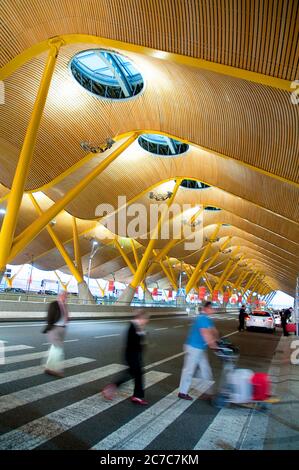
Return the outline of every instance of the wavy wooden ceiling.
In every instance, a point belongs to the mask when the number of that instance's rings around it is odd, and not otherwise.
[[[83,33],[140,45],[152,48],[207,60],[290,80],[297,79],[299,51],[299,13],[297,0],[242,0],[215,1],[207,0],[87,0],[32,0],[28,1],[2,0],[0,10],[3,23],[1,30],[0,42],[6,45],[0,56],[0,65],[3,65],[26,48],[49,37],[61,34]]]
[[[94,44],[64,46],[60,53],[40,129],[33,162],[27,184],[27,190],[42,186],[82,159],[84,153],[80,147],[80,142],[87,139],[100,144],[108,137],[137,129],[152,129],[182,138],[206,148],[291,181],[299,182],[299,168],[298,164],[299,144],[297,137],[299,114],[299,107],[293,105],[288,92],[204,70],[171,63],[129,52],[125,54],[133,60],[145,76],[146,84],[144,92],[133,100],[116,102],[97,99],[75,83],[68,69],[69,61],[76,51],[94,47]],[[14,170],[44,65],[46,53],[21,66],[12,76],[5,80],[6,102],[1,107],[0,127],[1,133],[0,149],[5,159],[5,165],[1,177],[1,183],[10,186]]]
[[[221,229],[221,233],[233,235],[234,245],[240,244],[247,257],[268,274],[273,286],[277,284],[285,291],[293,294],[295,278],[298,271],[299,219],[299,138],[299,106],[292,105],[289,92],[229,76],[128,51],[121,51],[134,61],[146,80],[145,91],[132,101],[113,103],[90,96],[73,81],[68,69],[69,60],[76,52],[96,45],[86,43],[64,46],[60,52],[39,133],[33,163],[27,183],[27,190],[41,188],[50,199],[56,201],[106,155],[86,159],[79,143],[85,139],[99,144],[108,137],[136,130],[148,129],[166,133],[191,142],[193,146],[185,156],[172,159],[152,157],[135,143],[66,208],[77,217],[81,234],[82,253],[88,258],[89,240],[84,238],[86,231],[95,227],[94,217],[97,204],[104,202],[115,204],[119,193],[149,205],[147,195],[137,195],[165,180],[180,176],[196,178],[213,186],[211,190],[199,192],[179,192],[178,200],[217,206],[225,209],[218,213],[205,214],[205,230],[212,230],[211,225],[219,222],[232,225]],[[4,65],[26,49],[50,37],[62,34],[88,34],[214,62],[291,81],[299,77],[299,5],[297,0],[247,0],[241,1],[145,0],[59,0],[29,1],[3,0],[0,4],[0,66]],[[5,80],[6,103],[0,107],[0,202],[8,193],[46,57],[45,52],[26,63]],[[33,254],[40,266],[49,270],[64,264],[45,230],[16,258],[15,263],[25,262]],[[107,276],[112,272],[119,272],[119,279],[131,278],[116,250],[108,245],[103,256],[95,260],[94,276]],[[72,255],[70,215],[64,212],[57,217],[55,229]],[[22,204],[17,233],[33,221],[36,215],[26,195]],[[173,258],[185,259],[195,264],[201,252],[191,255],[178,246],[170,253]],[[82,167],[61,181],[52,181],[78,162],[82,162]],[[225,256],[210,269],[211,273],[224,269]],[[52,202],[43,200],[44,209]],[[157,271],[155,277],[165,276]]]

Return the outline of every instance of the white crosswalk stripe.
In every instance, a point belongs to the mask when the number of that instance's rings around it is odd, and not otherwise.
[[[244,427],[250,414],[250,409],[230,408],[224,408],[219,412],[194,448],[194,450],[211,450],[236,449]]]
[[[53,412],[47,415],[32,421],[14,430],[0,436],[0,449],[13,450],[27,450],[35,448],[43,444],[64,432],[78,425],[128,398],[132,392],[132,381],[128,381],[123,389],[125,393],[119,396],[112,402],[107,402],[98,394],[89,397]],[[149,371],[145,376],[146,388],[150,387],[163,380],[171,374],[161,372]]]
[[[6,372],[0,373],[0,385],[6,383],[39,375],[44,372],[44,368],[40,365],[36,366]],[[89,363],[94,361],[94,359],[87,358],[83,357],[78,357],[70,359],[64,361],[64,368],[66,369],[71,367],[78,366]]]
[[[115,364],[111,364],[106,366],[69,377],[60,380],[31,387],[27,389],[5,395],[0,397],[0,413],[16,408],[49,396],[86,384],[124,370],[126,366]]]
[[[5,346],[5,352],[19,351],[22,350],[30,349],[34,349],[34,347],[33,346],[25,345],[14,345],[10,346]]]
[[[48,351],[42,351],[44,352],[39,352],[21,355],[17,355],[10,357],[6,357],[5,360],[5,365],[7,364],[11,364],[28,361],[32,360],[41,359],[47,356],[48,355]]]
[[[148,446],[151,442],[195,402],[184,400],[178,398],[179,389],[176,389],[168,395],[127,423],[95,445],[91,449],[98,450],[108,450],[112,449],[123,450],[141,450]],[[209,388],[211,384],[208,383],[192,394],[197,398]]]

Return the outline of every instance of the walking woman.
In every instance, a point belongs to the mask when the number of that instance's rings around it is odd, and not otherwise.
[[[148,403],[144,398],[143,371],[143,352],[145,340],[145,332],[144,328],[149,320],[149,316],[142,310],[138,310],[138,312],[134,318],[130,323],[127,334],[125,349],[125,361],[129,368],[124,371],[116,382],[108,385],[103,389],[102,394],[106,399],[111,400],[115,397],[117,390],[123,383],[132,378],[134,379],[134,391],[131,400],[134,403],[141,405],[147,405]]]
[[[66,303],[67,297],[67,292],[63,291],[59,296],[57,301],[51,302],[48,309],[47,324],[42,333],[47,333],[49,342],[51,344],[45,368],[45,373],[55,376],[63,377],[63,371],[64,349],[63,345],[65,336],[66,328],[68,321],[68,311]]]

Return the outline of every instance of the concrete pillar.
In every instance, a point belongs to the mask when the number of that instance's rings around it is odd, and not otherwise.
[[[88,301],[88,303],[95,303],[95,301],[92,294],[91,293],[86,282],[84,281],[80,283],[78,283],[78,296],[80,300],[84,301]]]
[[[146,287],[144,297],[145,298],[145,302],[152,303],[153,301],[152,295],[151,294],[148,290]]]
[[[130,305],[134,297],[135,291],[136,289],[133,287],[129,285],[130,286],[127,286],[119,297],[117,301],[118,304],[123,305]]]
[[[0,284],[1,284],[5,271],[6,270],[0,270]]]

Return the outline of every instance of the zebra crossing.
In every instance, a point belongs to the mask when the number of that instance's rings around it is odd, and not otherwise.
[[[102,366],[92,357],[70,357],[65,362],[67,377],[60,379],[54,379],[44,375],[40,362],[48,352],[42,351],[19,354],[34,347],[23,345],[8,346],[8,351],[15,354],[6,357],[6,364],[16,368],[12,370],[5,370],[5,366],[0,368],[0,386],[15,381],[19,389],[10,393],[0,393],[0,450],[27,450],[51,447],[51,442],[55,441],[58,448],[63,439],[82,427],[87,426],[96,418],[100,424],[103,416],[109,422],[109,413],[113,413],[113,426],[98,437],[84,441],[85,448],[95,450],[135,450],[150,449],[152,443],[163,437],[164,433],[182,419],[191,420],[196,406],[197,414],[201,406],[206,406],[200,399],[201,395],[206,392],[211,384],[198,384],[192,389],[193,401],[179,400],[178,395],[178,388],[172,385],[180,379],[165,371],[158,370],[159,367],[182,357],[183,353],[178,353],[147,365],[144,377],[146,389],[159,390],[159,398],[146,408],[133,405],[128,400],[132,394],[133,384],[131,380],[125,383],[117,397],[112,401],[105,401],[98,391],[102,388],[94,385],[103,379],[107,383],[111,377],[124,369],[125,365],[114,363]],[[237,409],[216,411],[211,407],[214,418],[199,435],[194,434],[189,449],[222,448],[219,442],[223,442],[223,429],[227,430],[225,434],[229,448],[236,448],[244,426],[248,419],[250,410]],[[22,379],[38,378],[42,383],[22,388]],[[128,413],[127,419],[118,419],[118,410],[125,406]],[[173,433],[173,439],[175,443],[174,448],[180,449],[180,435]],[[78,399],[82,387],[85,387],[85,397]],[[35,409],[36,403],[42,403],[42,411]],[[25,367],[28,361],[40,363]],[[88,370],[80,371],[80,367],[88,367]],[[63,396],[63,407],[59,404]],[[199,413],[195,419],[201,418]]]

